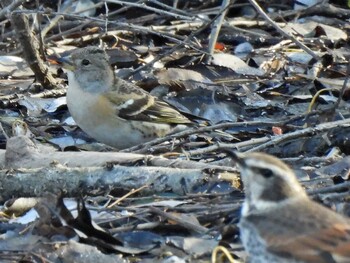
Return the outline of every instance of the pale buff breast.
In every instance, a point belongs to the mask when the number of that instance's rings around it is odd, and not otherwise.
[[[162,137],[171,132],[172,128],[167,124],[155,124],[147,122],[143,122],[140,128],[140,121],[129,121],[118,117],[115,110],[109,100],[103,97],[93,93],[86,92],[79,88],[76,82],[74,82],[74,78],[69,78],[69,87],[67,93],[67,102],[68,108],[73,118],[79,127],[90,136],[98,141],[117,148],[122,149],[130,147],[160,137]],[[124,125],[129,123],[131,125]]]

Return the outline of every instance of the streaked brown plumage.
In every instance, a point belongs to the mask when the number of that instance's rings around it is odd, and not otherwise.
[[[67,102],[70,113],[77,124],[89,135],[99,141],[119,149],[130,147],[141,143],[146,142],[158,137],[162,137],[170,133],[186,128],[187,125],[193,122],[172,107],[138,87],[115,76],[113,71],[109,64],[108,57],[105,51],[96,47],[87,47],[73,51],[69,60],[65,59],[61,59],[62,64],[68,71],[68,77],[69,87],[67,93]]]
[[[292,263],[340,263],[350,262],[350,219],[343,216],[311,200],[298,182],[293,171],[284,163],[275,157],[262,153],[234,153],[234,158],[240,166],[241,176],[245,187],[246,195],[242,211],[242,215],[239,225],[243,244],[249,255],[249,262]]]

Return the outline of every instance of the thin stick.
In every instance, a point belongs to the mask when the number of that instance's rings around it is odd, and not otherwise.
[[[265,19],[283,36],[284,36],[292,41],[303,50],[314,58],[319,61],[320,59],[320,57],[316,54],[309,48],[302,43],[293,36],[288,34],[275,23],[262,9],[257,3],[255,0],[249,0],[249,1],[259,13]]]
[[[121,152],[136,152],[140,153],[144,151],[142,150],[148,149],[153,146],[171,140],[175,138],[182,138],[194,134],[209,132],[217,130],[233,128],[256,126],[261,127],[278,126],[282,126],[299,119],[303,118],[307,116],[314,115],[322,112],[320,111],[314,111],[310,113],[307,113],[287,119],[279,121],[271,122],[263,122],[259,121],[243,122],[235,123],[231,122],[227,123],[222,123],[210,126],[203,127],[190,129],[182,131],[177,133],[171,134],[165,137],[159,138],[140,145],[134,146],[130,148],[122,150]]]
[[[132,31],[145,33],[145,32],[160,36],[168,39],[176,43],[183,43],[183,40],[179,39],[181,37],[168,33],[154,31],[152,27],[148,27],[140,26],[134,24],[119,22],[112,21],[108,21],[108,24],[116,25],[122,29],[122,28],[126,28],[128,30]],[[71,14],[67,14],[59,12],[52,12],[48,13],[44,11],[22,10],[15,10],[12,14],[12,15],[17,14],[28,14],[37,13],[45,15],[61,15],[67,18],[83,20],[87,20],[94,21],[101,24],[105,25],[106,21],[107,20],[93,17],[86,17],[79,15]],[[186,43],[187,46],[202,53],[206,53],[197,45],[193,43]]]
[[[350,63],[349,61],[347,68],[347,70],[346,75],[347,75],[344,81],[342,88],[340,92],[339,97],[337,101],[334,106],[334,110],[338,107],[341,101],[345,91],[348,86],[350,73]]]
[[[144,185],[136,189],[133,189],[123,196],[114,201],[113,203],[107,206],[107,208],[111,208],[118,204],[125,199],[134,194],[150,186],[148,185]]]
[[[304,136],[311,134],[317,134],[331,129],[335,127],[350,127],[350,119],[346,119],[332,122],[323,123],[316,126],[281,135],[270,137],[272,136],[268,136],[260,138],[255,138],[247,141],[235,143],[220,143],[203,148],[185,152],[189,155],[197,155],[206,153],[214,151],[225,148],[234,149],[243,149],[248,152],[261,151],[266,148],[270,146],[275,146],[281,142]],[[252,147],[257,144],[259,146]]]
[[[204,234],[208,232],[208,230],[207,228],[197,224],[191,223],[190,221],[186,221],[179,217],[169,213],[167,213],[155,207],[149,207],[150,211],[168,219],[176,222],[180,225],[181,225],[187,229],[194,231],[200,234]]]
[[[13,0],[11,4],[5,7],[1,10],[0,11],[0,20],[2,20],[6,15],[11,13],[11,11],[12,11],[19,6],[25,1],[23,0]]]
[[[220,14],[215,21],[213,25],[211,33],[209,37],[209,41],[208,50],[209,56],[207,56],[206,61],[208,63],[212,56],[214,52],[216,42],[225,17],[229,6],[230,6],[230,0],[224,0],[222,3],[220,13],[219,11]]]
[[[326,187],[318,189],[312,190],[307,191],[308,195],[313,195],[320,194],[331,193],[336,191],[341,190],[347,187],[348,188],[350,189],[350,182],[345,182],[343,183]]]
[[[307,128],[293,132],[277,136],[272,137],[269,141],[262,144],[256,147],[250,149],[249,152],[259,151],[273,145],[275,146],[280,143],[284,141],[289,140],[300,137],[305,136],[309,134],[314,134],[321,133],[336,127],[349,127],[350,125],[350,119],[343,119],[345,120],[341,120],[332,122],[323,123],[318,125],[314,127]]]
[[[182,14],[175,14],[177,13],[162,10],[152,7],[148,6],[143,4],[141,5],[137,3],[128,2],[124,1],[116,0],[107,0],[106,2],[123,5],[124,6],[129,6],[141,8],[147,10],[160,14],[169,16],[174,17],[178,19],[189,20],[191,21],[195,19],[195,17],[180,15]]]

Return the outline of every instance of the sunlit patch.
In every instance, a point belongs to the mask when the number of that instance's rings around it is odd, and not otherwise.
[[[128,100],[122,104],[117,107],[117,109],[120,109],[118,110],[127,108],[131,105],[134,104],[134,99],[130,99]]]

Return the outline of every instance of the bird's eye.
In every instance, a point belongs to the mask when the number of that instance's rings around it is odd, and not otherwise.
[[[259,173],[265,178],[269,178],[273,176],[273,171],[267,168],[262,168],[264,169],[259,169]]]
[[[81,63],[82,65],[86,66],[90,64],[90,61],[86,59],[83,59]]]

